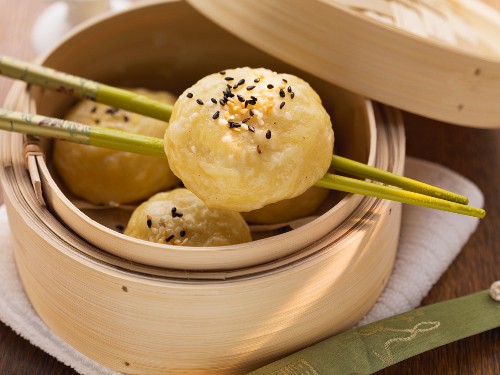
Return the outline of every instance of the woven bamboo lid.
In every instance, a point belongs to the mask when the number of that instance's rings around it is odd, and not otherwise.
[[[257,4],[252,0],[227,1],[223,0],[187,1],[206,16],[242,39],[285,61],[338,85],[390,105],[434,119],[473,127],[500,128],[500,108],[498,101],[500,88],[500,13],[479,0],[307,0],[272,0]]]

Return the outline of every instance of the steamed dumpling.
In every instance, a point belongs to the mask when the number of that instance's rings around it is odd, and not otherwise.
[[[296,197],[267,205],[259,209],[248,212],[242,212],[242,216],[249,222],[257,224],[275,224],[288,222],[312,214],[321,204],[325,199],[329,193],[328,189],[313,186],[302,194]]]
[[[124,233],[130,236],[144,240],[158,243],[185,246],[219,246],[235,244],[251,241],[249,228],[242,216],[238,212],[209,208],[198,198],[188,190],[183,188],[179,188],[168,192],[158,193],[137,207],[130,219]]]
[[[228,70],[207,76],[185,91],[176,102],[165,136],[165,149],[172,170],[188,188],[209,206],[239,211],[251,211],[272,203],[291,198],[303,193],[327,172],[331,161],[334,137],[330,118],[316,92],[304,80],[289,74],[279,74],[263,68],[253,69],[247,67]]]
[[[61,141],[54,141],[54,147],[53,160],[55,168],[67,188],[76,196],[96,205],[106,205],[123,204],[146,199],[156,192],[164,190],[179,183],[178,179],[171,171],[167,159],[158,158]],[[71,109],[65,118],[72,121],[156,137],[163,137],[168,123],[121,110],[90,101],[81,101]],[[173,105],[176,99],[173,95],[165,92],[154,92],[143,89],[130,90]]]

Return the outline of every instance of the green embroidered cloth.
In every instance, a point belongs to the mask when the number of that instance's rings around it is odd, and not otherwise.
[[[445,344],[492,329],[500,327],[500,303],[492,298],[489,291],[483,291],[471,295],[423,307],[360,327],[335,336],[255,371],[250,375],[288,375],[341,374],[352,375],[370,374],[403,360]],[[500,287],[496,282],[496,292],[499,293]]]

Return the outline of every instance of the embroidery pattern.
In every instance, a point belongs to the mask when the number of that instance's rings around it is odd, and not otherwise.
[[[309,363],[306,359],[300,359],[299,361],[289,364],[277,370],[273,371],[270,375],[320,375],[316,370],[313,365]]]
[[[391,345],[398,342],[409,342],[415,339],[418,333],[422,333],[432,331],[438,328],[441,324],[439,321],[427,322],[424,321],[417,324],[412,328],[408,329],[398,329],[387,327],[380,327],[379,332],[385,331],[388,332],[398,332],[410,334],[407,336],[393,337],[386,341],[384,345],[385,355],[383,355],[373,350],[372,353],[385,364],[389,365],[390,364],[394,363],[394,359],[393,354],[391,349]],[[372,334],[376,332],[370,333]]]

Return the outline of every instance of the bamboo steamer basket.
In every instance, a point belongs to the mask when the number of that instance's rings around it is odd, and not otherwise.
[[[352,326],[367,313],[382,291],[391,273],[399,235],[401,208],[399,203],[348,194],[311,222],[291,231],[238,246],[198,249],[163,247],[129,238],[89,217],[70,200],[51,171],[50,142],[4,133],[1,137],[2,168],[0,173],[12,234],[14,252],[19,274],[32,305],[43,320],[57,335],[88,357],[116,371],[138,374],[180,373],[244,373],[279,357],[323,339]],[[97,19],[80,27],[38,61],[57,69],[113,84],[165,89],[178,93],[203,75],[233,66],[264,66],[303,77],[318,91],[333,118],[338,153],[396,173],[403,174],[404,134],[400,112],[391,107],[378,104],[312,74],[258,49],[222,29],[184,1],[145,2],[127,11]],[[71,99],[62,95],[16,83],[6,100],[5,107],[60,117],[71,104]]]

